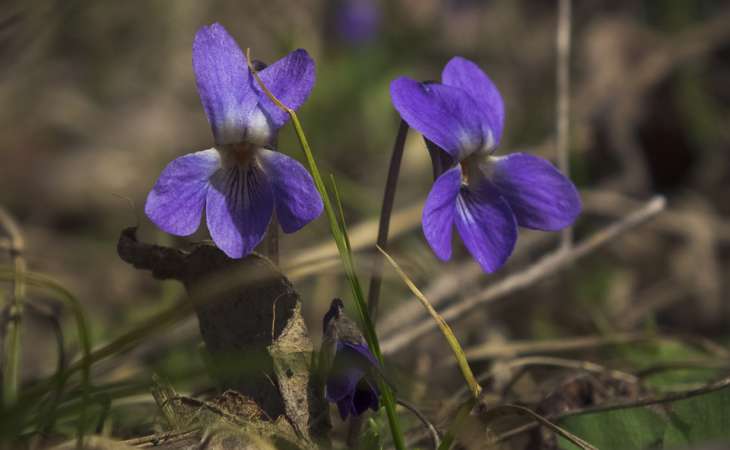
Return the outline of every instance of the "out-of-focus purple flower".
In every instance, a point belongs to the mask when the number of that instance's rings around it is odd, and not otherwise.
[[[390,86],[393,105],[407,123],[448,154],[456,164],[441,174],[434,183],[424,206],[422,225],[425,236],[436,255],[444,261],[451,257],[452,230],[455,226],[467,249],[486,272],[494,272],[504,264],[512,252],[517,238],[517,226],[546,231],[555,231],[571,225],[581,211],[581,200],[573,183],[546,160],[522,152],[500,157],[492,156],[501,139],[504,122],[504,105],[501,95],[489,77],[474,63],[461,57],[454,57],[443,69],[441,83],[423,83],[404,77],[394,80]]]
[[[340,0],[337,5],[336,18],[336,26],[339,35],[347,41],[354,44],[359,44],[372,40],[377,33],[380,22],[380,10],[375,0]]]
[[[326,377],[325,396],[329,402],[336,403],[340,416],[344,421],[349,416],[359,416],[369,408],[377,412],[379,405],[379,395],[374,378],[379,372],[379,366],[375,358],[370,351],[362,335],[354,322],[345,315],[343,302],[339,299],[334,299],[323,320],[323,341],[321,351],[321,360],[327,373]]]
[[[324,206],[309,173],[299,162],[281,153],[269,149],[279,128],[289,119],[259,88],[248,69],[245,57],[236,42],[221,25],[216,23],[202,28],[196,34],[193,45],[193,65],[200,97],[215,139],[214,148],[185,155],[174,160],[166,166],[147,198],[145,212],[158,227],[171,234],[185,236],[194,233],[200,225],[202,213],[205,207],[207,225],[213,240],[229,257],[238,258],[248,255],[262,240],[274,210],[284,232],[292,233],[320,215]],[[309,95],[315,80],[314,63],[305,50],[298,49],[259,72],[264,83],[284,104],[294,109],[300,107]]]

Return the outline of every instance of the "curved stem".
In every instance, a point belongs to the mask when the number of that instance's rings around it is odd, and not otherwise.
[[[396,402],[414,414],[422,423],[427,429],[431,438],[432,443],[435,450],[437,450],[440,445],[441,441],[438,431],[432,423],[426,418],[424,414],[419,411],[414,405],[407,401],[396,397]]]
[[[387,251],[388,236],[390,221],[403,153],[408,130],[408,126],[406,122],[401,119],[392,151],[383,199],[380,216],[377,240],[377,246]],[[375,252],[373,258],[372,275],[369,287],[367,301],[370,317],[374,323],[377,318],[377,311],[382,280],[382,254],[379,252]]]

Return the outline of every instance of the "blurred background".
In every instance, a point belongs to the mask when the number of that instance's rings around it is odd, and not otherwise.
[[[390,153],[400,119],[390,105],[389,82],[399,75],[438,80],[442,66],[456,54],[475,60],[497,84],[506,102],[506,129],[499,153],[530,151],[555,161],[557,2],[524,0],[364,0],[168,1],[122,2],[108,1],[10,0],[0,11],[0,149],[0,203],[16,218],[26,239],[26,259],[30,269],[52,275],[78,296],[90,316],[94,344],[102,343],[181,299],[183,288],[174,282],[155,282],[148,273],[135,271],[116,256],[116,242],[121,229],[139,223],[141,239],[181,247],[208,237],[204,226],[192,239],[174,239],[156,230],[142,212],[146,195],[167,162],[182,154],[211,147],[212,136],[197,94],[191,64],[191,42],[198,27],[218,21],[258,59],[271,62],[298,47],[306,48],[317,62],[317,84],[299,114],[323,173],[334,173],[340,188],[363,280],[369,280],[370,259]],[[654,330],[728,342],[730,258],[730,3],[718,0],[580,0],[573,7],[570,155],[571,176],[581,190],[586,210],[575,226],[577,242],[629,213],[657,192],[667,196],[669,210],[557,274],[473,311],[452,325],[468,349],[494,349],[508,342]],[[391,234],[391,253],[440,309],[483,291],[500,279],[521,271],[558,246],[559,235],[522,231],[515,255],[498,275],[483,274],[460,246],[448,264],[435,259],[420,231],[420,211],[432,181],[430,161],[421,136],[411,131],[407,141]],[[281,265],[303,297],[306,319],[317,340],[322,316],[333,295],[350,299],[348,286],[334,256],[326,220],[322,217],[299,233],[281,237]],[[408,377],[408,395],[433,410],[462,385],[457,371],[444,362],[450,353],[440,336],[432,332],[389,354],[395,378]],[[155,371],[170,376],[199,367],[196,324],[192,318],[154,342],[143,345],[103,376],[121,380]],[[421,308],[387,267],[379,324],[384,341],[423,319]],[[55,364],[53,337],[45,322],[30,318],[24,333],[23,379],[27,380],[51,373]],[[626,357],[635,361],[684,355],[688,349],[649,348]],[[301,160],[302,155],[290,127],[283,129],[278,149]],[[182,380],[181,385],[193,390],[206,383]],[[477,370],[489,367],[476,359]]]

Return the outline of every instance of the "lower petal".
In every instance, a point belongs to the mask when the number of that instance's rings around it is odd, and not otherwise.
[[[363,379],[358,385],[352,399],[352,404],[356,415],[360,415],[369,408],[376,412],[378,410],[379,404],[377,391],[368,381]]]
[[[426,239],[436,255],[443,260],[447,260],[451,257],[452,249],[451,245],[453,224],[456,211],[456,200],[461,187],[461,171],[459,165],[443,173],[434,183],[425,203],[422,218],[422,227]]]
[[[506,261],[512,252],[517,238],[517,226],[515,218],[509,206],[501,196],[496,187],[486,180],[482,180],[477,186],[462,189],[457,199],[455,225],[465,245],[474,258],[486,272],[493,272],[499,269]]]
[[[261,149],[259,155],[265,170],[272,184],[276,208],[277,218],[284,232],[289,233],[295,232],[319,216],[323,210],[323,203],[310,174],[298,161],[279,152]]]
[[[355,416],[356,412],[354,409],[352,396],[349,396],[337,402],[338,411],[342,420],[346,420],[349,415]]]
[[[211,187],[208,191],[206,208],[207,224],[212,238],[216,245],[231,258],[241,258],[251,253],[262,240],[272,216],[274,201],[272,187],[265,173],[258,167],[252,165],[246,168],[235,167],[219,171],[211,180]]]
[[[516,153],[504,157],[494,158],[494,169],[492,180],[509,204],[520,226],[547,231],[555,231],[571,225],[581,211],[581,201],[574,184],[548,161],[538,157],[523,153]]]
[[[199,227],[208,189],[210,177],[220,168],[220,155],[216,149],[208,149],[179,157],[168,164],[162,172],[156,183],[148,195],[145,206],[145,213],[159,228],[168,233],[181,236],[186,236],[195,232]]]

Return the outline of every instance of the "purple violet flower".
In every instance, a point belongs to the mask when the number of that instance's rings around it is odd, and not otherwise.
[[[339,299],[334,299],[323,320],[323,340],[321,352],[322,360],[327,373],[326,380],[325,397],[329,402],[336,403],[342,420],[346,420],[348,416],[359,416],[369,408],[375,411],[379,409],[379,394],[374,377],[379,375],[379,364],[369,349],[364,338],[354,322],[345,315],[343,302]]]
[[[341,419],[346,420],[349,415],[359,416],[369,408],[376,412],[379,408],[378,391],[376,385],[366,374],[369,369],[367,365],[376,365],[377,363],[366,345],[343,341],[338,341],[333,366],[327,379],[326,388],[326,397],[329,402],[336,403]]]
[[[270,149],[278,131],[288,120],[288,115],[279,109],[259,88],[248,68],[245,57],[236,42],[221,25],[217,23],[200,29],[196,34],[193,45],[193,65],[200,97],[214,136],[215,144],[213,148],[185,155],[174,160],[166,166],[147,198],[145,212],[158,227],[171,234],[182,236],[192,235],[199,227],[204,207],[207,225],[214,243],[231,258],[240,258],[249,254],[262,240],[275,208],[278,220],[284,232],[291,234],[319,216],[323,209],[322,201],[307,170],[294,159]],[[305,50],[299,49],[258,72],[264,83],[284,104],[294,109],[300,107],[309,95],[315,80],[314,63]]]
[[[362,44],[372,40],[377,34],[380,23],[380,10],[375,0],[340,0],[337,5],[336,20],[336,24],[339,35],[351,44]]]
[[[489,77],[474,63],[461,57],[454,57],[442,71],[442,83],[423,83],[404,77],[394,80],[391,85],[392,103],[405,121],[448,154],[457,164],[445,171],[434,183],[425,203],[422,220],[424,236],[439,259],[448,260],[451,256],[452,232],[454,225],[467,249],[486,272],[494,272],[504,264],[512,252],[517,238],[517,226],[546,231],[555,231],[571,225],[581,211],[581,202],[574,184],[546,160],[524,153],[516,153],[501,157],[491,156],[501,140],[504,122],[504,105],[501,95]]]

